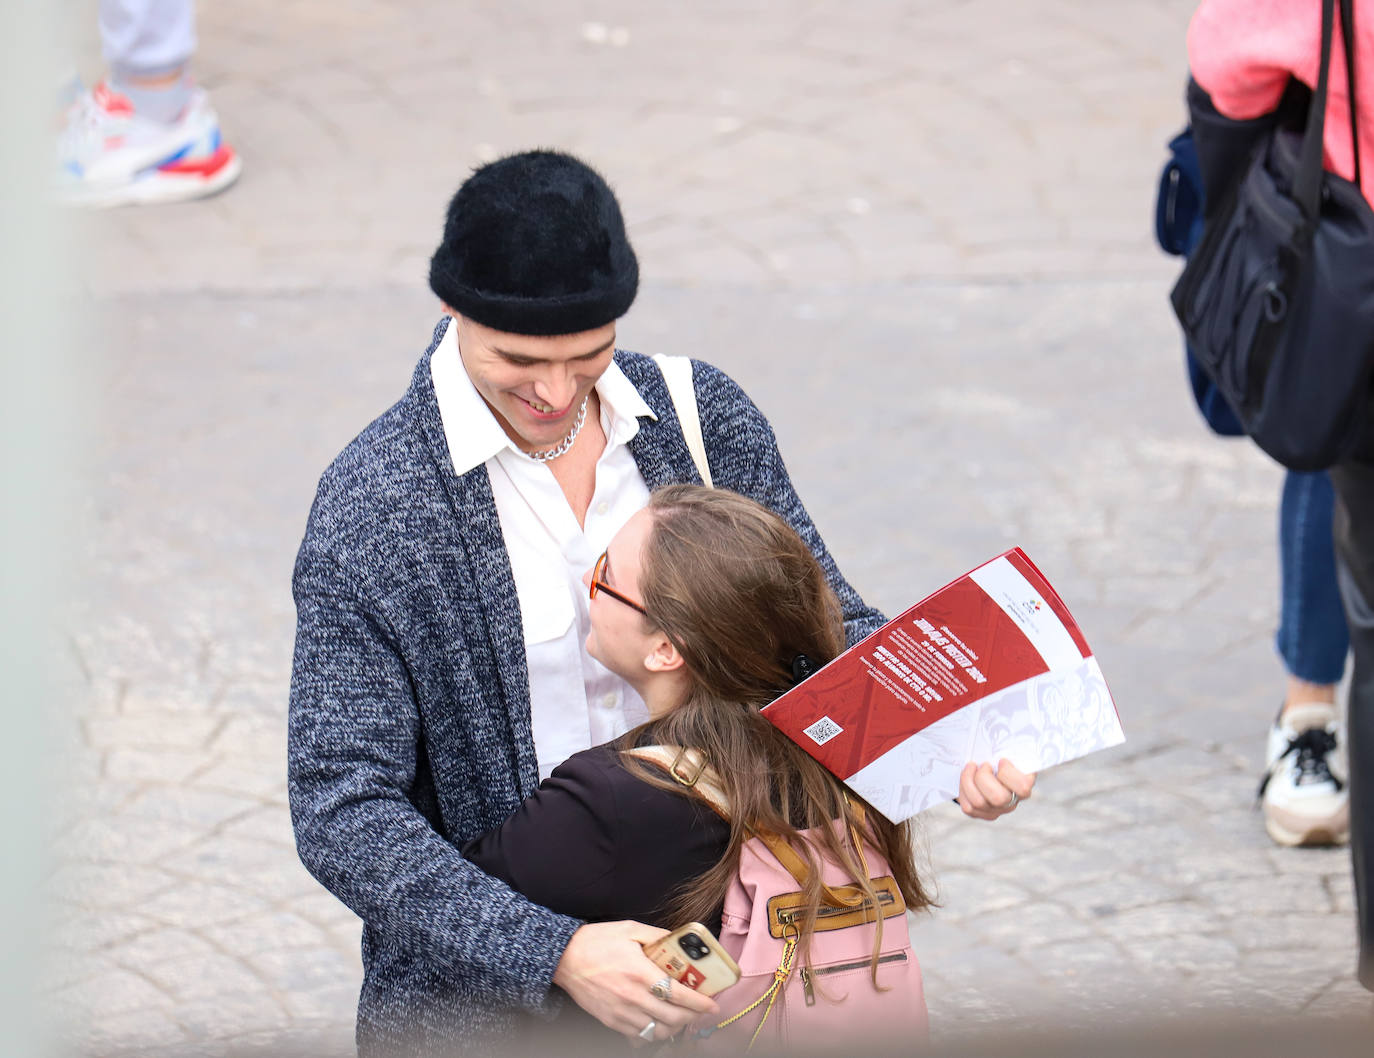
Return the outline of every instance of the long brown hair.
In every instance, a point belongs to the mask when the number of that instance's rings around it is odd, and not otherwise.
[[[753,832],[771,833],[792,844],[810,866],[802,933],[804,954],[822,897],[818,850],[845,869],[876,903],[861,856],[849,835],[861,823],[856,800],[834,776],[759,714],[759,710],[794,684],[793,659],[804,654],[818,669],[845,649],[841,608],[813,554],[793,529],[767,508],[732,492],[678,484],[654,491],[648,504],[653,523],[640,560],[639,591],[650,622],[660,627],[681,653],[692,685],[682,705],[626,734],[621,749],[647,744],[697,748],[705,755],[730,806],[730,840],[723,859],[703,874],[684,882],[666,903],[667,918],[677,926],[717,915],[737,867],[742,845]],[[885,857],[909,908],[922,909],[932,904],[918,877],[910,825],[894,824],[870,808],[862,813],[865,839]],[[625,767],[642,780],[666,789],[688,792],[660,770],[624,753]]]

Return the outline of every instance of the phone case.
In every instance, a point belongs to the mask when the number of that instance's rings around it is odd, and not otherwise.
[[[645,947],[645,954],[672,979],[704,995],[711,996],[736,983],[740,977],[740,968],[707,928],[698,923],[692,923]],[[685,940],[695,936],[695,941]]]

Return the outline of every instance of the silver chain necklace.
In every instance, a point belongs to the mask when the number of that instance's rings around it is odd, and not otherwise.
[[[526,453],[531,459],[543,463],[551,461],[567,453],[572,447],[584,424],[589,400],[590,393],[582,402],[576,420],[567,436],[555,447],[538,452]]]

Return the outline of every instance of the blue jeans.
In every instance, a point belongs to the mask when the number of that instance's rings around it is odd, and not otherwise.
[[[1344,672],[1349,637],[1336,577],[1332,525],[1334,491],[1327,472],[1310,473],[1287,471],[1282,489],[1279,533],[1281,585],[1280,622],[1275,643],[1290,675],[1315,684],[1336,684]]]

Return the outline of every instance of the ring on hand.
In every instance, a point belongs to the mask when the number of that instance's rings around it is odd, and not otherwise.
[[[672,982],[670,977],[664,976],[652,984],[649,989],[650,993],[656,998],[663,1001],[669,1001],[671,996]]]
[[[656,1020],[651,1020],[638,1034],[639,1037],[646,1040],[653,1040],[655,1036],[655,1032],[657,1024]]]
[[[1012,791],[1009,801],[1003,806],[1003,810],[1009,811],[1017,805],[1020,799],[1019,795],[1014,791]]]

